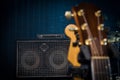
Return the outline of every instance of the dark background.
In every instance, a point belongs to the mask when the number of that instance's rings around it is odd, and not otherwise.
[[[89,2],[94,4],[98,6],[102,10],[105,20],[105,25],[108,29],[109,27],[111,31],[114,31],[119,30],[120,26],[120,15],[119,17],[120,11],[119,6],[119,2],[118,2],[114,0],[109,1],[105,0],[90,0],[92,1],[86,0],[0,0],[0,35],[1,33],[0,40],[0,74],[1,78],[6,79],[15,79],[16,57],[16,41],[19,40],[32,40],[39,39],[35,36],[38,34],[64,34],[64,29],[66,26],[67,25],[71,23],[74,23],[74,20],[67,20],[64,15],[65,11],[71,10],[72,7],[82,2]]]

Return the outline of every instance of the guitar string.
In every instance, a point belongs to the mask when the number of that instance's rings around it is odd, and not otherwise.
[[[108,69],[106,69],[110,67],[107,65],[109,63],[107,61],[108,59],[103,60],[105,59],[102,60],[101,58],[101,63],[103,66],[102,65],[102,70],[103,74],[101,75],[103,75],[105,80],[109,80],[108,76],[109,74]],[[99,48],[100,46],[100,52],[101,56],[104,56],[103,49],[102,45],[100,43]],[[99,36],[99,44],[102,39],[101,34],[101,30],[98,30],[99,34],[98,32]],[[100,25],[100,19],[101,18],[97,17],[98,25]]]
[[[99,43],[100,45],[101,44],[100,41],[102,40],[101,31],[102,30],[98,30],[99,38]],[[100,53],[102,57],[103,55],[103,51],[102,44],[101,46],[99,45],[100,48]],[[100,19],[101,18],[97,17],[98,25],[99,27],[100,23]]]
[[[106,76],[107,74],[107,79],[109,79],[109,64],[107,59],[106,61],[107,65],[105,65],[105,68],[107,73]]]
[[[99,63],[97,60],[97,59],[95,59],[96,64],[95,68],[96,66],[96,71],[95,75],[96,79],[94,80],[101,80],[98,76],[99,69],[98,71]],[[100,76],[100,75],[99,74],[99,76]]]
[[[108,64],[108,59],[107,59],[103,62],[105,63],[104,67],[105,71],[106,75],[105,73],[106,79],[107,80],[111,80],[109,78],[109,76],[108,67],[109,69]],[[107,65],[106,66],[106,64],[107,64]]]
[[[99,66],[100,68],[101,75],[100,73],[101,77],[102,78],[104,79],[102,80],[105,80],[104,71],[105,71],[104,68],[104,64],[101,58],[100,63],[102,65]],[[102,55],[103,53],[101,44],[100,46],[101,37],[101,33],[99,29],[98,31],[98,36],[99,34],[98,38],[99,36],[99,41],[98,39],[99,43],[100,55],[100,56],[104,56]],[[97,17],[97,21],[98,23],[97,24],[99,28],[100,23],[99,19],[101,18]],[[104,60],[104,59],[103,58],[103,60]]]
[[[95,44],[94,40],[92,40],[92,42],[94,46],[90,45],[91,48],[91,50],[93,53],[92,53],[92,56],[99,56],[99,52],[98,53],[97,46]],[[87,23],[87,30],[89,34],[88,36],[89,36],[89,38],[92,38],[93,39],[93,37],[89,28],[88,23],[84,14],[83,14],[83,18],[86,24]],[[96,67],[96,69],[93,68],[94,69],[94,75],[95,75],[95,73],[97,73],[97,75],[96,76],[94,76],[94,78],[95,80],[99,80],[100,78],[98,77],[98,67]],[[95,64],[96,66],[99,66],[99,63],[95,60]],[[96,77],[97,79],[95,79]],[[95,49],[95,50],[94,49]],[[94,52],[95,51],[95,52]],[[94,60],[94,59],[93,59]]]
[[[102,59],[96,59],[98,63],[99,66],[98,66],[98,69],[97,70],[98,70],[98,72],[100,75],[99,75],[100,80],[104,80],[105,77],[103,77],[104,75],[103,73],[104,70],[103,70],[104,69],[103,66],[104,64],[103,64],[103,60]],[[98,46],[98,49],[101,49],[99,50],[99,56],[102,56],[102,53],[103,53],[102,48],[100,47],[100,39],[102,38],[100,36],[102,35],[100,33],[98,33],[99,34],[99,39],[98,38],[96,38],[96,41],[97,43],[96,44]],[[97,19],[98,25],[100,24],[99,18]],[[99,32],[99,31],[98,32]],[[105,80],[106,80],[106,79]]]
[[[90,30],[88,23],[84,14],[83,13],[83,18],[85,22],[86,24],[87,22],[87,31],[89,35],[87,36],[90,38],[92,38],[92,42],[94,46],[90,45],[92,49],[92,51],[95,53],[91,55],[95,56],[99,55],[99,53],[95,44],[94,39]],[[95,47],[95,51],[94,49]]]

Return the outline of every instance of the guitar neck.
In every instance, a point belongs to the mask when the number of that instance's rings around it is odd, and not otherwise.
[[[103,57],[91,57],[91,61],[92,75],[92,80],[112,80],[111,70],[109,57],[105,56],[101,56]]]

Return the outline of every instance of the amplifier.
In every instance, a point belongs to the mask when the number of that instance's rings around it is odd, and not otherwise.
[[[69,46],[69,40],[45,40],[41,39],[43,40],[31,40],[17,41],[17,54],[16,71],[16,76],[19,77],[68,77],[71,75],[68,75],[68,70],[69,64],[67,59],[67,55]]]

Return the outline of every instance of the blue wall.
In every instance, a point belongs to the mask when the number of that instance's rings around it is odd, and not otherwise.
[[[80,3],[81,2],[88,2],[93,3],[97,5],[102,9],[104,14],[106,18],[105,23],[106,26],[108,26],[114,30],[115,30],[117,25],[117,21],[120,21],[120,16],[118,16],[120,12],[120,10],[118,10],[119,6],[116,2],[109,1],[109,2],[102,0],[91,0],[93,1],[85,0],[2,0],[1,3],[1,11],[0,15],[1,19],[1,26],[0,24],[1,30],[0,28],[1,36],[1,50],[0,54],[2,58],[1,57],[1,62],[2,64],[0,70],[1,68],[1,72],[0,73],[4,75],[11,75],[12,78],[15,74],[14,71],[15,73],[16,54],[16,41],[19,40],[26,40],[37,39],[36,35],[39,34],[64,34],[64,29],[66,26],[67,25],[71,23],[74,23],[74,20],[67,20],[64,15],[65,11],[70,10],[71,10],[72,7]]]

